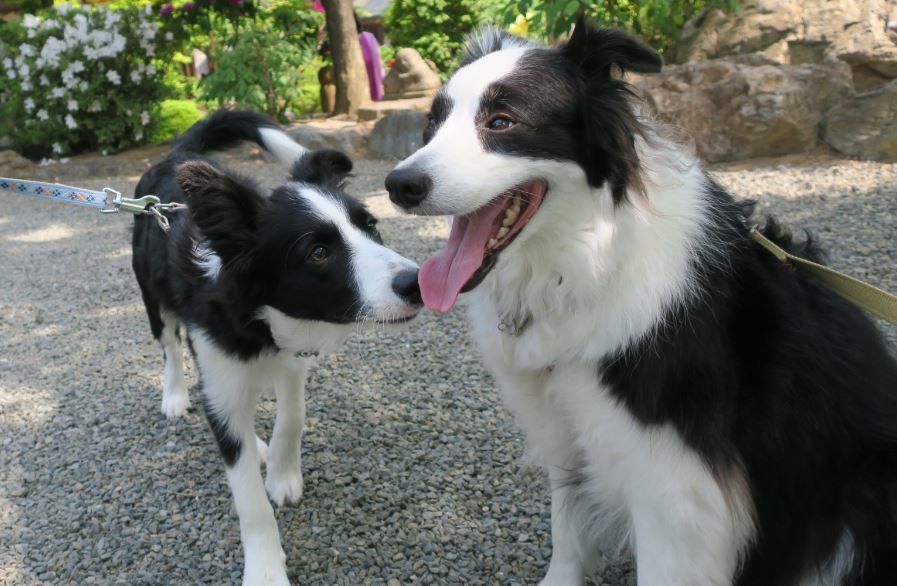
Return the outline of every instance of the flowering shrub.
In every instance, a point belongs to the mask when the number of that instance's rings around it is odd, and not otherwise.
[[[21,23],[0,28],[8,54],[0,62],[0,71],[7,96],[4,114],[17,122],[11,134],[13,139],[27,154],[60,156],[82,149],[118,150],[142,142],[152,121],[152,106],[167,94],[162,70],[174,48],[170,42],[172,34],[161,29],[150,6],[113,9],[72,8],[65,4],[36,15],[25,15]]]

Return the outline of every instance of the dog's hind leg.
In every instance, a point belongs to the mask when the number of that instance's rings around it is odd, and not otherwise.
[[[310,359],[300,359],[300,367],[295,371],[290,371],[288,375],[279,378],[275,383],[275,391],[277,402],[276,419],[268,454],[266,488],[273,501],[280,506],[286,503],[295,503],[300,500],[303,492],[303,479],[301,469],[301,444],[305,415],[305,387]]]
[[[179,330],[179,321],[175,315],[169,312],[162,310],[160,314],[162,329],[157,337],[162,345],[165,363],[163,396],[161,406],[162,412],[169,418],[176,418],[185,414],[190,405],[184,370],[184,359]]]

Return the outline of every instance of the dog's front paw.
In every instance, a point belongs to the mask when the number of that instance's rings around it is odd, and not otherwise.
[[[279,551],[279,556],[275,555],[265,555],[247,559],[242,582],[243,586],[291,586],[286,574],[285,559],[283,553]]]
[[[279,506],[286,504],[295,504],[300,501],[303,493],[303,479],[300,467],[297,466],[295,469],[278,473],[275,468],[269,468],[265,484],[268,493],[275,504]]]
[[[190,406],[190,402],[189,395],[186,389],[173,389],[166,389],[163,395],[161,406],[161,410],[168,419],[173,419],[184,416]]]
[[[578,564],[568,563],[560,563],[553,561],[549,564],[549,569],[546,575],[538,586],[576,586],[584,584],[584,577],[583,572]]]

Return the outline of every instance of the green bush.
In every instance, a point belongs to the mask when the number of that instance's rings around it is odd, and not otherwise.
[[[463,45],[464,36],[480,24],[483,13],[483,5],[494,3],[475,0],[393,0],[386,13],[385,20],[388,37],[396,48],[409,47],[416,49],[423,57],[433,61],[441,74],[446,75],[456,67]]]
[[[161,101],[153,110],[153,119],[152,128],[148,137],[149,143],[158,143],[165,142],[181,134],[202,118],[203,114],[194,100],[174,99]]]
[[[117,150],[145,142],[153,105],[166,96],[168,90],[163,82],[164,70],[170,59],[172,36],[155,21],[150,6],[115,9],[72,8],[66,4],[33,15],[25,15],[20,22],[0,26],[0,40],[6,45],[7,55],[1,60],[0,74],[5,76],[3,91],[6,95],[3,115],[19,122],[11,136],[15,142],[29,156],[60,156],[84,149]]]
[[[288,109],[311,108],[310,94],[318,91],[309,87],[307,70],[315,55],[318,28],[322,21],[321,14],[311,9],[306,0],[271,0],[262,4],[249,1],[206,2],[191,2],[177,6],[166,4],[159,9],[163,19],[173,23],[194,43],[199,41],[209,55],[212,72],[202,79],[198,86],[199,97],[211,106],[236,106],[258,110],[283,120]]]

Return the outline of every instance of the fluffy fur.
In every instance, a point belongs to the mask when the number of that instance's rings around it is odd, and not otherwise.
[[[386,182],[392,199],[411,213],[471,217],[536,179],[549,185],[540,207],[512,241],[480,269],[489,273],[465,295],[474,338],[551,483],[553,556],[543,585],[578,585],[606,559],[628,549],[635,555],[639,585],[885,585],[897,580],[897,367],[874,325],[860,310],[802,273],[789,270],[749,238],[752,206],[737,202],[708,176],[691,154],[663,137],[663,131],[639,114],[632,94],[614,70],[658,71],[658,54],[622,31],[595,29],[580,21],[568,43],[549,49],[485,30],[472,42],[464,63],[434,100],[423,148],[398,165]],[[784,248],[818,260],[819,254],[812,242],[798,243],[771,221],[762,231]]]
[[[261,115],[223,110],[191,128],[174,146],[170,155],[143,175],[136,194],[155,194],[165,201],[187,202],[190,211],[171,214],[171,230],[166,236],[151,218],[138,217],[135,224],[133,267],[142,292],[153,335],[163,346],[166,378],[161,410],[170,418],[183,414],[189,406],[179,329],[183,324],[199,370],[205,412],[223,458],[240,523],[245,562],[244,585],[288,584],[285,562],[274,515],[265,491],[277,505],[299,501],[302,495],[301,438],[305,412],[304,386],[312,355],[335,351],[358,322],[396,323],[411,320],[421,305],[416,285],[417,266],[382,245],[374,217],[360,204],[341,191],[353,163],[339,151],[308,152]],[[227,146],[241,140],[254,141],[292,167],[291,179],[269,194],[203,155],[208,150]],[[278,402],[270,450],[254,434],[254,416],[258,394],[273,387]],[[259,463],[267,457],[267,478],[263,485]]]

